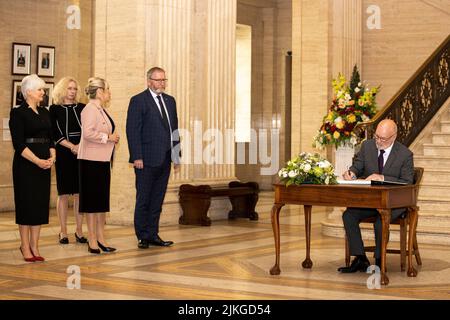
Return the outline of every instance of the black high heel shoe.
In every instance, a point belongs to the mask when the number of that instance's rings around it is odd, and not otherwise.
[[[100,249],[92,249],[89,245],[88,243],[88,252],[91,253],[96,254],[100,254]]]
[[[107,247],[103,245],[98,241],[97,242],[99,247],[102,251],[107,252],[112,252],[116,251],[116,248],[111,247]]]
[[[63,234],[61,233],[59,233],[59,243],[62,244],[69,244],[69,240],[67,236],[65,237],[60,236]]]
[[[81,243],[87,243],[88,239],[83,236],[79,237],[75,231],[75,234],[76,242]]]

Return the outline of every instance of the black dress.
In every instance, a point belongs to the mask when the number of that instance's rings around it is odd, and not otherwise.
[[[113,155],[111,157],[111,161],[94,161],[82,159],[79,159],[79,178],[80,184],[79,207],[79,213],[104,213],[110,211],[110,192],[111,170]],[[113,120],[105,110],[103,110],[110,122],[112,127],[112,133],[115,129],[115,124]]]
[[[75,145],[79,144],[81,135],[81,112],[85,105],[80,103],[76,104],[62,105],[54,105],[50,106],[50,113],[52,121],[53,131],[53,136],[56,146],[56,164],[55,162],[57,185],[58,195],[73,194],[79,194],[78,161],[77,156],[72,153],[71,150],[59,144],[64,139]]]
[[[27,147],[39,158],[47,160],[50,156],[50,148],[54,148],[54,144],[52,138],[52,129],[50,115],[47,109],[40,107],[37,108],[39,114],[37,114],[24,102],[18,107],[11,109],[9,125],[13,144],[15,150],[13,162],[13,174],[14,194],[16,217],[16,224],[23,225],[37,225],[48,224],[49,220],[50,187],[51,177],[51,169],[42,169],[21,155],[24,149]]]

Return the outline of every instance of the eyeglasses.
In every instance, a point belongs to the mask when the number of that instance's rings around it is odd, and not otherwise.
[[[166,82],[169,80],[167,79],[155,79],[151,78],[149,79],[160,83]]]
[[[396,133],[392,134],[391,136],[387,137],[381,137],[376,134],[374,134],[375,141],[376,140],[383,142],[386,142],[390,140]]]

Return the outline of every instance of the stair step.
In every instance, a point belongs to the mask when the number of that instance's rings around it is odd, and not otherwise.
[[[438,182],[443,182],[450,181],[450,170],[429,169],[425,169],[424,172],[422,180],[423,185],[424,184],[432,184]]]
[[[450,232],[450,213],[449,211],[445,212],[431,211],[422,211],[420,208],[419,212],[419,216],[418,225],[422,228],[435,228],[433,227],[445,228],[449,230]]]
[[[442,121],[440,122],[441,124],[441,132],[446,132],[446,133],[450,132],[450,121]]]
[[[450,228],[446,226],[434,226],[420,225],[422,217],[419,215],[419,224],[416,233],[420,251],[421,244],[431,244],[450,245]],[[345,234],[341,219],[328,219],[322,222],[322,233],[325,235],[343,238]],[[399,230],[397,225],[390,225],[390,239],[388,247],[398,247],[397,243],[392,242],[399,242]],[[360,225],[363,239],[374,240],[373,225],[364,223]]]
[[[430,156],[414,155],[414,165],[420,167],[424,167],[426,173],[428,170],[428,168],[438,168],[436,167],[450,168],[450,156],[448,157],[434,156]]]
[[[438,182],[431,184],[421,184],[419,191],[419,197],[432,197],[438,195],[440,196],[442,200],[445,200],[450,201],[450,184],[443,182],[436,181]]]
[[[439,145],[442,144],[450,144],[450,132],[444,132],[446,133],[440,132],[433,132],[432,135],[432,143],[435,144]]]
[[[443,213],[450,213],[450,201],[443,200],[442,198],[434,197],[436,198],[430,197],[423,197],[419,195],[419,198],[417,203],[418,207],[419,205],[420,211],[430,212]]]
[[[432,156],[430,155],[437,156],[450,156],[450,146],[445,144],[435,144],[425,143],[427,144],[423,144],[423,151],[425,156]]]

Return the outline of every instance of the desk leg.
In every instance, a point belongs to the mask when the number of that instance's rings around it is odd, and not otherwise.
[[[281,208],[285,205],[283,204],[277,204],[275,203],[272,208],[271,215],[272,226],[274,235],[275,245],[275,251],[276,259],[275,264],[270,270],[270,274],[273,275],[279,275],[280,273],[280,266],[279,268],[280,260],[280,234],[279,219],[279,215]]]
[[[414,207],[409,209],[410,210],[409,215],[410,213],[410,224],[408,227],[409,231],[408,238],[408,268],[407,275],[410,277],[415,277],[417,276],[417,272],[415,268],[413,267],[412,262],[412,254],[414,250],[413,242],[418,220],[418,207]]]
[[[306,258],[302,263],[302,267],[308,269],[312,268],[313,263],[311,259],[310,258],[310,251],[311,231],[311,216],[312,206],[310,205],[304,205],[305,223],[306,243]]]
[[[391,210],[389,209],[385,210],[381,209],[378,209],[379,212],[381,217],[382,225],[382,230],[381,253],[381,284],[384,285],[388,285],[389,283],[389,279],[387,275],[386,274],[386,255],[387,247],[389,232],[389,226],[391,218]]]

